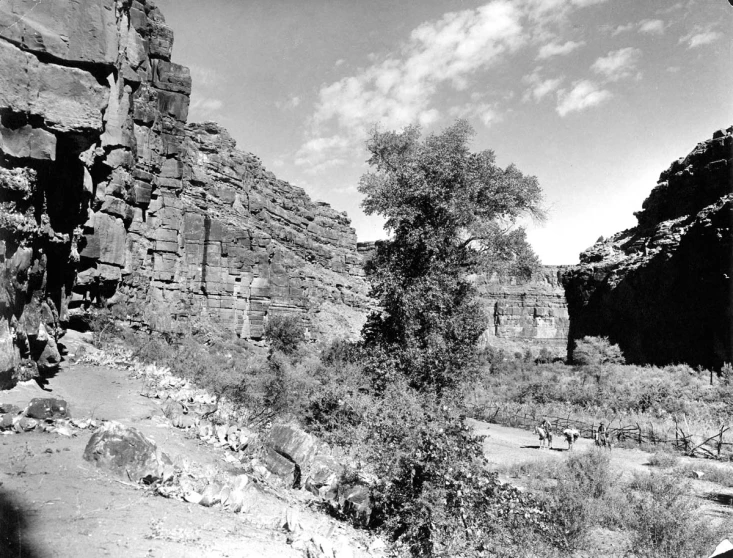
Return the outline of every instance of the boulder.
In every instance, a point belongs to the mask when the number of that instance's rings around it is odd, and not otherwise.
[[[54,398],[33,398],[26,408],[24,413],[26,417],[42,420],[64,418],[70,417],[68,405],[65,400]]]
[[[304,484],[305,489],[314,494],[323,498],[337,486],[340,476],[345,468],[332,457],[327,455],[317,455],[314,459],[311,465],[310,470]]]
[[[14,343],[13,335],[11,334],[8,321],[0,318],[0,389],[9,389],[15,386],[20,379],[18,367],[20,363],[20,353]]]
[[[281,424],[272,426],[265,443],[271,448],[303,469],[310,465],[318,449],[318,440],[313,436],[294,425],[285,425]]]
[[[154,441],[147,438],[135,428],[127,427],[111,420],[105,423],[93,433],[84,451],[84,459],[119,476],[126,477],[133,481],[162,479],[166,471],[172,464],[169,457],[158,449]]]
[[[267,470],[272,474],[276,476],[288,487],[294,487],[299,483],[300,477],[300,471],[296,469],[296,464],[270,447],[266,446],[262,456],[262,461]]]

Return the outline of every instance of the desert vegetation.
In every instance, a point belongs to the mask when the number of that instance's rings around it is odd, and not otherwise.
[[[167,366],[175,374],[238,406],[251,427],[265,429],[276,420],[293,420],[329,444],[347,466],[344,475],[369,480],[372,512],[363,527],[385,534],[397,556],[561,556],[585,548],[595,529],[618,530],[639,556],[690,556],[709,546],[716,535],[699,520],[699,507],[678,480],[685,475],[660,457],[654,465],[671,470],[622,482],[603,452],[580,452],[558,463],[537,463],[512,472],[531,488],[526,493],[500,481],[485,458],[483,440],[472,433],[465,417],[482,417],[487,408],[497,405],[594,421],[655,421],[661,430],[673,416],[684,416],[689,425],[710,426],[728,418],[727,402],[733,394],[727,381],[710,389],[703,373],[687,367],[646,368],[623,365],[623,354],[606,339],[586,338],[578,344],[573,365],[554,361],[549,350],[508,355],[497,349],[476,350],[486,321],[468,276],[478,268],[511,269],[513,273],[530,274],[538,263],[516,221],[525,214],[541,217],[539,185],[512,166],[504,170],[495,165],[493,152],[470,153],[471,128],[461,121],[441,133],[422,138],[417,127],[399,133],[374,131],[369,144],[371,172],[363,177],[360,188],[365,197],[365,211],[386,216],[390,240],[380,242],[365,271],[381,310],[370,315],[360,339],[309,344],[299,316],[272,316],[265,327],[267,348],[240,339],[202,320],[134,333],[119,324],[152,324],[140,315],[155,309],[118,305],[112,312],[102,311],[90,323],[98,345],[124,342],[139,360]]]

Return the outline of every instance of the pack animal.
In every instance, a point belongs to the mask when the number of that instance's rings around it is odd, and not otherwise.
[[[563,435],[568,445],[568,450],[572,450],[575,443],[580,436],[580,432],[574,428],[568,428],[563,431]]]
[[[548,429],[537,426],[535,428],[535,433],[538,435],[540,443],[540,449],[544,448],[548,449],[552,448],[553,439],[552,432]]]

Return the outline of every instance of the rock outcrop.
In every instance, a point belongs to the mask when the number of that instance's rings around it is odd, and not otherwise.
[[[245,337],[260,337],[268,314],[289,313],[301,316],[316,336],[358,330],[367,303],[355,235],[347,217],[322,203],[313,203],[301,189],[273,177],[254,156],[237,150],[228,133],[214,124],[187,125],[191,79],[188,69],[171,61],[173,34],[159,10],[147,0],[10,0],[0,4],[0,230],[0,347],[14,347],[0,356],[0,380],[8,384],[43,368],[53,368],[61,360],[55,343],[71,315],[95,303],[130,301],[160,328],[170,327],[173,320],[202,314]]]
[[[475,280],[479,295],[483,303],[489,318],[489,327],[483,335],[481,341],[484,345],[491,345],[497,338],[520,342],[524,344],[557,346],[566,344],[569,326],[568,310],[561,278],[566,268],[561,266],[542,266],[528,281],[514,276],[503,277],[496,274],[477,276]]]
[[[581,254],[581,263],[563,276],[570,316],[569,356],[572,356],[573,341],[586,335],[607,336],[621,347],[628,361],[641,364],[685,363],[714,369],[733,359],[733,127],[715,133],[711,139],[699,144],[689,155],[676,161],[661,175],[658,183],[636,215],[639,225],[598,243]]]

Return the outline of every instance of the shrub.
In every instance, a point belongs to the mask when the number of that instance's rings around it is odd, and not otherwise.
[[[270,342],[272,350],[281,352],[287,355],[294,354],[305,340],[305,329],[300,318],[292,316],[282,315],[275,315],[268,320],[265,327],[265,338]]]
[[[626,525],[632,532],[631,544],[637,555],[652,558],[684,558],[700,555],[703,550],[713,547],[719,535],[707,519],[702,516],[699,504],[689,497],[689,485],[676,477],[653,473],[649,475],[636,474],[630,485],[631,490],[627,492],[629,506],[627,510]]]
[[[572,355],[573,363],[582,366],[595,366],[607,364],[624,364],[625,360],[619,347],[615,344],[611,344],[607,337],[593,337],[587,336],[580,340],[576,340],[574,349]]]
[[[590,528],[598,522],[602,500],[607,496],[614,479],[610,467],[610,455],[602,450],[594,449],[586,452],[577,453],[569,457],[564,466],[558,470],[558,483],[550,492],[548,503],[553,522],[557,525],[562,536],[563,545],[569,549],[581,547]]]
[[[649,465],[655,467],[666,468],[670,468],[675,466],[678,462],[678,458],[676,455],[666,452],[660,451],[656,451],[649,459]]]
[[[725,363],[721,369],[719,374],[722,385],[729,386],[733,384],[733,365],[730,363]]]

